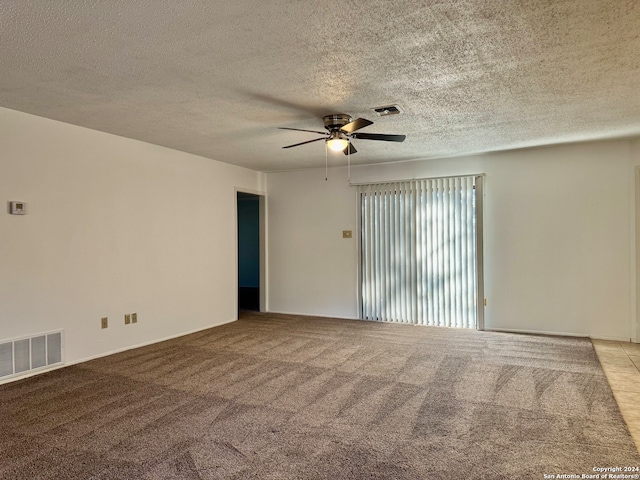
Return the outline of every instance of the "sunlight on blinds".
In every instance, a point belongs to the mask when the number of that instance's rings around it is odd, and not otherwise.
[[[476,176],[444,178],[358,186],[361,227],[361,314],[364,319],[410,323],[438,326],[475,328],[477,323],[476,208],[474,187]]]

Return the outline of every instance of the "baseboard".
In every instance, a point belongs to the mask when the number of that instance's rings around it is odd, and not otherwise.
[[[589,334],[582,334],[566,332],[550,331],[539,330],[517,329],[495,328],[485,328],[484,331],[491,332],[513,333],[528,334],[540,335],[557,336],[578,337],[583,338],[589,338]]]
[[[32,371],[27,373],[23,375],[12,377],[0,381],[0,386],[22,380],[32,377],[40,375],[66,367],[69,364],[61,364],[63,365],[58,365],[48,368],[41,368],[36,371]]]
[[[20,380],[39,375],[59,369],[87,362],[96,359],[154,344],[188,335],[237,321],[237,319],[231,319],[204,327],[177,334],[146,342],[113,350],[70,362],[50,368],[38,370],[37,372],[30,372],[24,375],[14,377],[1,381],[0,380],[0,385]]]
[[[306,312],[304,313],[298,312],[280,311],[268,310],[266,313],[303,316],[311,317],[328,318],[332,318],[350,320],[361,320],[356,317],[343,316],[333,315],[315,314]]]
[[[598,340],[615,341],[629,343],[640,343],[635,341],[631,338],[627,337],[619,337],[599,336],[590,336],[591,339]]]
[[[491,332],[513,333],[554,336],[560,336],[584,338],[590,338],[604,340],[618,341],[635,343],[633,340],[627,337],[608,337],[594,336],[586,334],[573,333],[569,332],[548,331],[542,330],[513,329],[499,328],[485,328],[484,331]],[[332,315],[316,314],[286,311],[278,311],[270,310],[264,313],[282,314],[285,315],[295,315],[311,317],[344,319],[347,320],[362,320],[356,317],[352,317]]]
[[[543,335],[562,336],[586,338],[601,340],[617,341],[624,342],[634,342],[631,338],[627,337],[607,336],[596,336],[587,334],[583,334],[566,332],[549,331],[537,330],[513,329],[493,328],[485,328],[485,331],[497,332],[531,334]]]
[[[231,319],[207,326],[185,332],[138,344],[131,346],[125,347],[79,360],[65,364],[68,366],[86,362],[92,360],[134,349],[154,344],[188,335],[200,332],[205,330],[237,321],[237,319]]]

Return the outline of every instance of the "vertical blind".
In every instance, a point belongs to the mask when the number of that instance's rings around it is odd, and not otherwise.
[[[361,231],[360,229],[360,283],[361,315],[364,319],[438,326],[475,328],[477,324],[478,277],[476,202],[475,183],[482,177],[463,177],[417,180],[358,186]]]

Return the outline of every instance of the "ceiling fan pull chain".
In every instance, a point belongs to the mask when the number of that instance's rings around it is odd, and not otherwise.
[[[350,156],[351,148],[348,147],[348,151],[347,149],[348,155],[348,183],[350,183],[351,179],[351,173],[350,160]]]
[[[328,147],[326,141],[325,143],[325,181],[329,180],[328,179]]]

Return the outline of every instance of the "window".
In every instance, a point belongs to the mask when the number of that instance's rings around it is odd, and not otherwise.
[[[481,277],[482,263],[481,213],[482,199],[482,176],[469,176],[405,181],[385,184],[363,185],[358,187],[360,222],[360,314],[363,319],[452,327],[483,328],[482,305],[478,305],[478,299],[483,298]]]

